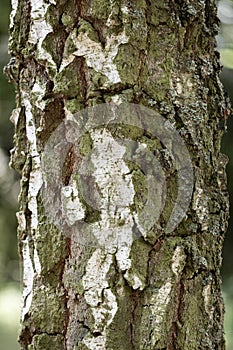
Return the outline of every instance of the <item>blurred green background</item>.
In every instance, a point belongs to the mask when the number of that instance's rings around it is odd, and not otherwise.
[[[0,23],[0,135],[0,243],[0,345],[1,349],[12,350],[20,349],[17,343],[17,335],[19,327],[20,311],[20,290],[19,265],[17,255],[16,228],[16,222],[15,213],[17,210],[17,198],[19,190],[18,177],[8,166],[10,149],[12,148],[13,132],[13,125],[9,122],[9,117],[14,106],[14,90],[12,85],[7,82],[6,78],[2,75],[2,70],[9,60],[7,49],[10,6],[10,0],[1,0]],[[218,12],[221,23],[221,30],[217,40],[223,66],[222,80],[233,104],[233,0],[222,0],[218,2]],[[226,237],[223,256],[224,256],[222,272],[223,280],[223,291],[225,302],[226,311],[225,320],[225,326],[227,345],[227,350],[233,349],[233,256],[232,252],[233,248],[233,216],[229,223],[229,228]],[[228,121],[228,131],[225,135],[223,141],[223,152],[227,154],[229,158],[228,170],[228,183],[230,194],[230,200],[233,204],[233,182],[231,181],[233,172],[233,119],[231,115]]]

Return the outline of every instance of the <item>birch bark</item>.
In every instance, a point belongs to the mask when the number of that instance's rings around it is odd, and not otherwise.
[[[11,115],[15,126],[15,147],[12,153],[12,165],[21,175],[20,210],[18,214],[19,251],[23,262],[23,298],[21,331],[19,339],[22,349],[59,349],[63,350],[94,349],[154,349],[224,349],[223,322],[223,308],[220,271],[223,238],[227,223],[228,211],[225,172],[226,158],[219,151],[228,107],[219,78],[220,67],[215,38],[218,28],[215,1],[158,1],[143,0],[133,1],[115,0],[17,0],[12,3],[9,50],[13,58],[5,70],[16,86],[16,108]],[[171,156],[160,142],[140,128],[124,127],[119,131],[113,129],[87,133],[81,140],[81,156],[91,155],[91,178],[100,190],[103,206],[101,213],[80,199],[75,173],[78,168],[78,161],[71,148],[67,150],[62,167],[63,192],[61,201],[71,227],[77,216],[87,223],[98,223],[101,215],[102,224],[98,226],[100,231],[116,233],[123,226],[127,232],[140,236],[116,248],[106,249],[100,246],[80,244],[76,240],[77,230],[72,230],[68,233],[49,218],[42,196],[43,183],[42,158],[46,146],[57,127],[70,120],[78,111],[103,103],[114,104],[131,103],[142,105],[156,112],[178,131],[188,150],[194,173],[194,185],[190,204],[183,219],[172,232],[167,233],[165,229],[175,203],[178,190],[177,173]],[[124,160],[126,149],[119,141],[119,137],[130,139],[148,148],[161,165],[166,181],[166,201],[163,188],[158,186],[157,194],[165,204],[161,214],[150,232],[143,235],[131,212],[140,212],[146,202],[148,193],[143,173],[138,166]],[[111,209],[110,197],[115,195],[116,204]],[[109,144],[115,151],[108,154]],[[148,212],[150,219],[156,212]]]

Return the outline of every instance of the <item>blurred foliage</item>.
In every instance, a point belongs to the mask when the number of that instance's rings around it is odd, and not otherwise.
[[[14,107],[14,89],[12,85],[8,83],[4,75],[0,74],[0,160],[1,164],[0,173],[0,238],[1,242],[0,249],[0,288],[7,282],[11,282],[18,281],[17,245],[16,242],[16,223],[15,212],[17,208],[17,185],[15,172],[8,167],[9,159],[9,152],[12,147],[13,131],[13,126],[9,121],[9,117],[11,112]],[[9,60],[9,57],[7,52],[8,28],[10,6],[9,1],[5,0],[2,3],[0,18],[0,46],[1,50],[0,61],[0,71],[2,72],[3,68]]]
[[[0,294],[0,339],[1,349],[8,350],[17,350],[20,348],[17,342],[17,336],[19,327],[20,307],[20,294],[19,290],[14,285],[12,286],[8,284],[6,287],[1,289]]]
[[[233,349],[233,268],[233,257],[232,253],[233,245],[233,217],[232,213],[233,195],[233,183],[232,179],[233,169],[233,116],[231,115],[228,121],[228,132],[223,136],[222,151],[229,156],[229,162],[227,167],[228,185],[231,205],[230,210],[230,216],[228,232],[227,232],[224,245],[223,256],[223,266],[222,270],[223,282],[223,293],[226,313],[225,314],[226,349],[229,350]],[[221,78],[225,88],[230,98],[233,107],[233,0],[221,0],[217,2],[218,6],[218,15],[221,22],[220,32],[217,38],[218,49],[219,49],[221,56],[221,63],[223,64],[223,68]]]
[[[232,106],[233,104],[233,69],[230,68],[233,67],[233,0],[222,0],[218,2],[218,12],[221,23],[220,33],[217,38],[218,47],[220,51],[221,55],[221,60],[223,67],[221,78],[224,84],[225,89],[227,92],[231,101]],[[233,168],[233,119],[231,114],[228,120],[228,129],[227,133],[223,136],[223,147],[222,145],[223,152],[227,154],[229,158],[229,162],[227,167],[228,181],[228,186],[230,194],[230,202],[233,203],[233,184],[232,180]],[[233,230],[233,222],[231,217],[229,223],[229,227],[228,232],[226,236],[224,250],[223,278],[230,278],[233,274],[232,265],[233,267],[233,258],[232,254],[233,240],[233,235],[231,234]],[[227,61],[229,64],[224,65]],[[230,211],[230,215],[232,211],[232,207]]]
[[[219,18],[221,21],[221,25],[220,34],[218,37],[218,48],[221,54],[222,65],[223,64],[225,68],[233,68],[233,2],[230,0],[222,0],[218,2],[218,12]]]
[[[1,52],[0,61],[0,165],[0,238],[1,242],[0,249],[0,343],[2,349],[13,350],[19,349],[16,340],[16,335],[19,321],[19,272],[17,254],[16,231],[16,224],[15,213],[17,210],[17,200],[18,184],[16,174],[8,168],[9,156],[9,152],[12,147],[13,131],[13,126],[9,121],[9,117],[11,112],[14,107],[14,89],[12,85],[7,82],[6,78],[2,75],[2,70],[9,60],[7,49],[8,32],[10,5],[10,0],[1,0],[0,25],[0,48]],[[218,7],[218,11],[221,22],[221,28],[220,33],[217,39],[218,47],[221,53],[221,59],[224,66],[222,74],[222,80],[233,104],[233,0],[221,0],[217,1]],[[233,349],[233,268],[233,256],[232,252],[233,246],[233,218],[229,223],[229,229],[226,237],[224,249],[223,280],[223,287],[226,310],[225,325],[228,350]],[[224,137],[223,142],[223,151],[229,156],[228,173],[228,181],[230,192],[230,199],[233,204],[233,183],[231,179],[233,172],[233,117],[230,117],[228,123],[228,131]]]
[[[10,0],[1,0],[1,4],[0,19],[0,36],[2,36],[7,35],[8,31],[9,19],[10,8],[11,8]]]

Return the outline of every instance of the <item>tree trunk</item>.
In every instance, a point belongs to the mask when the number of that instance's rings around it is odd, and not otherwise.
[[[23,262],[23,300],[21,333],[19,339],[22,349],[106,349],[110,350],[127,349],[224,349],[223,322],[223,308],[220,274],[222,247],[228,212],[225,172],[226,159],[220,152],[221,137],[224,131],[228,107],[219,78],[219,56],[215,49],[215,37],[218,28],[215,1],[173,1],[53,0],[15,0],[11,17],[9,49],[13,58],[5,70],[16,87],[16,108],[11,116],[16,128],[12,164],[21,175],[20,210],[18,214],[19,251]]]

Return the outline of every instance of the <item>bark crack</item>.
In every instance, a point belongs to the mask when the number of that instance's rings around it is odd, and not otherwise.
[[[101,43],[102,49],[105,49],[106,40],[102,32],[103,26],[104,25],[103,21],[95,19],[90,16],[84,15],[86,14],[81,14],[81,18],[88,22],[93,28],[95,31],[97,35],[99,42]]]
[[[182,318],[182,311],[184,291],[184,283],[183,285],[184,276],[182,275],[178,282],[176,286],[177,293],[177,297],[176,297],[174,314],[171,328],[170,333],[170,337],[169,342],[167,346],[167,350],[174,350],[178,349],[176,344],[176,340],[178,336],[178,334],[183,325]]]
[[[70,295],[69,297],[69,292],[66,288],[63,280],[64,272],[65,274],[66,263],[71,255],[71,239],[72,238],[68,237],[66,239],[66,247],[67,251],[66,256],[63,260],[62,263],[62,267],[60,275],[60,281],[62,282],[61,284],[64,289],[64,298],[63,296],[64,302],[65,315],[64,320],[64,328],[62,334],[66,338],[67,333],[70,319],[70,315],[69,302]],[[67,345],[65,341],[65,349],[67,349]]]
[[[83,100],[84,106],[88,105],[87,104],[88,96],[88,85],[87,72],[87,68],[86,61],[84,57],[80,57],[80,64],[81,62],[80,69],[81,87],[81,96]]]

